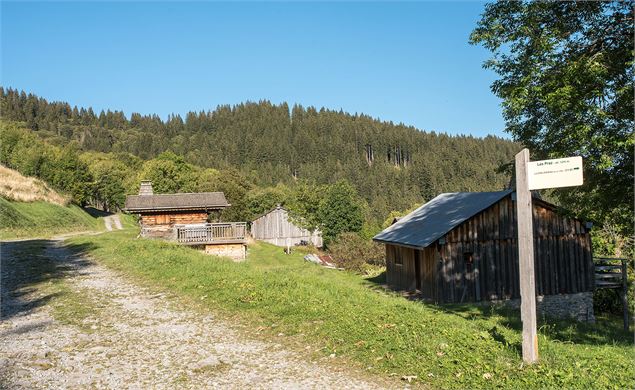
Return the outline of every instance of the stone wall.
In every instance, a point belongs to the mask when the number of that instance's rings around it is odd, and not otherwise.
[[[595,322],[593,306],[593,292],[581,292],[583,293],[536,296],[536,302],[537,312],[539,316],[546,316],[554,318],[567,319],[573,319],[584,322]],[[515,308],[520,308],[520,299],[514,299],[512,300],[495,302]]]
[[[223,244],[205,245],[205,253],[212,255],[220,256],[224,257],[228,257],[236,261],[240,261],[245,260],[246,254],[246,246],[243,244],[237,243],[239,244]]]

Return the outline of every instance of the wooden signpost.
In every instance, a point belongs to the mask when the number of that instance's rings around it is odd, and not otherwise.
[[[523,360],[527,363],[535,363],[538,359],[538,351],[534,257],[533,222],[533,214],[531,190],[581,185],[583,180],[582,173],[582,157],[577,157],[529,162],[529,150],[525,148],[518,153],[515,157],[516,191],[517,197],[517,221],[521,305],[522,337],[522,350]]]

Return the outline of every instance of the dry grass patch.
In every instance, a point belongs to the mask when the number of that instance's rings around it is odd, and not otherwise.
[[[37,178],[29,177],[23,175],[17,171],[0,165],[0,196],[10,200],[26,202],[44,201],[64,206],[69,204],[70,198],[61,195],[52,189],[45,183]]]

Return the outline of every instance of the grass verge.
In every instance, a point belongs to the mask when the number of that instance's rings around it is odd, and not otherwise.
[[[0,197],[0,239],[9,239],[29,237],[48,237],[53,235],[77,231],[96,230],[104,230],[103,220],[91,216],[79,207],[74,205],[66,206],[40,201],[34,202],[24,202],[10,201]]]
[[[256,331],[300,338],[328,355],[343,357],[342,362],[355,361],[373,373],[416,377],[416,381],[441,388],[487,388],[491,387],[536,388],[632,388],[635,373],[632,335],[620,329],[619,321],[599,317],[597,325],[542,321],[539,332],[541,363],[531,366],[522,365],[520,322],[515,312],[468,305],[441,307],[406,300],[397,294],[386,292],[373,281],[350,273],[326,269],[304,262],[301,254],[283,255],[281,248],[261,243],[249,247],[248,262],[237,263],[205,255],[188,248],[158,241],[135,239],[136,231],[129,230],[96,236],[73,237],[68,241],[107,265],[141,281],[195,300],[211,310],[230,314]]]

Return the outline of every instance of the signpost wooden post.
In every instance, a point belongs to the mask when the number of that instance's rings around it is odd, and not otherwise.
[[[533,363],[538,361],[538,351],[534,257],[533,220],[533,212],[531,190],[547,188],[567,187],[581,185],[583,181],[582,166],[582,157],[575,157],[529,162],[529,150],[525,148],[515,156],[518,246],[521,303],[522,339],[522,350],[523,360],[527,363]]]
[[[520,284],[521,306],[522,336],[522,350],[523,360],[528,363],[535,363],[538,359],[538,348],[536,314],[536,304],[534,262],[532,202],[528,181],[528,174],[527,169],[529,161],[529,151],[525,148],[515,156],[517,206],[517,222]]]

